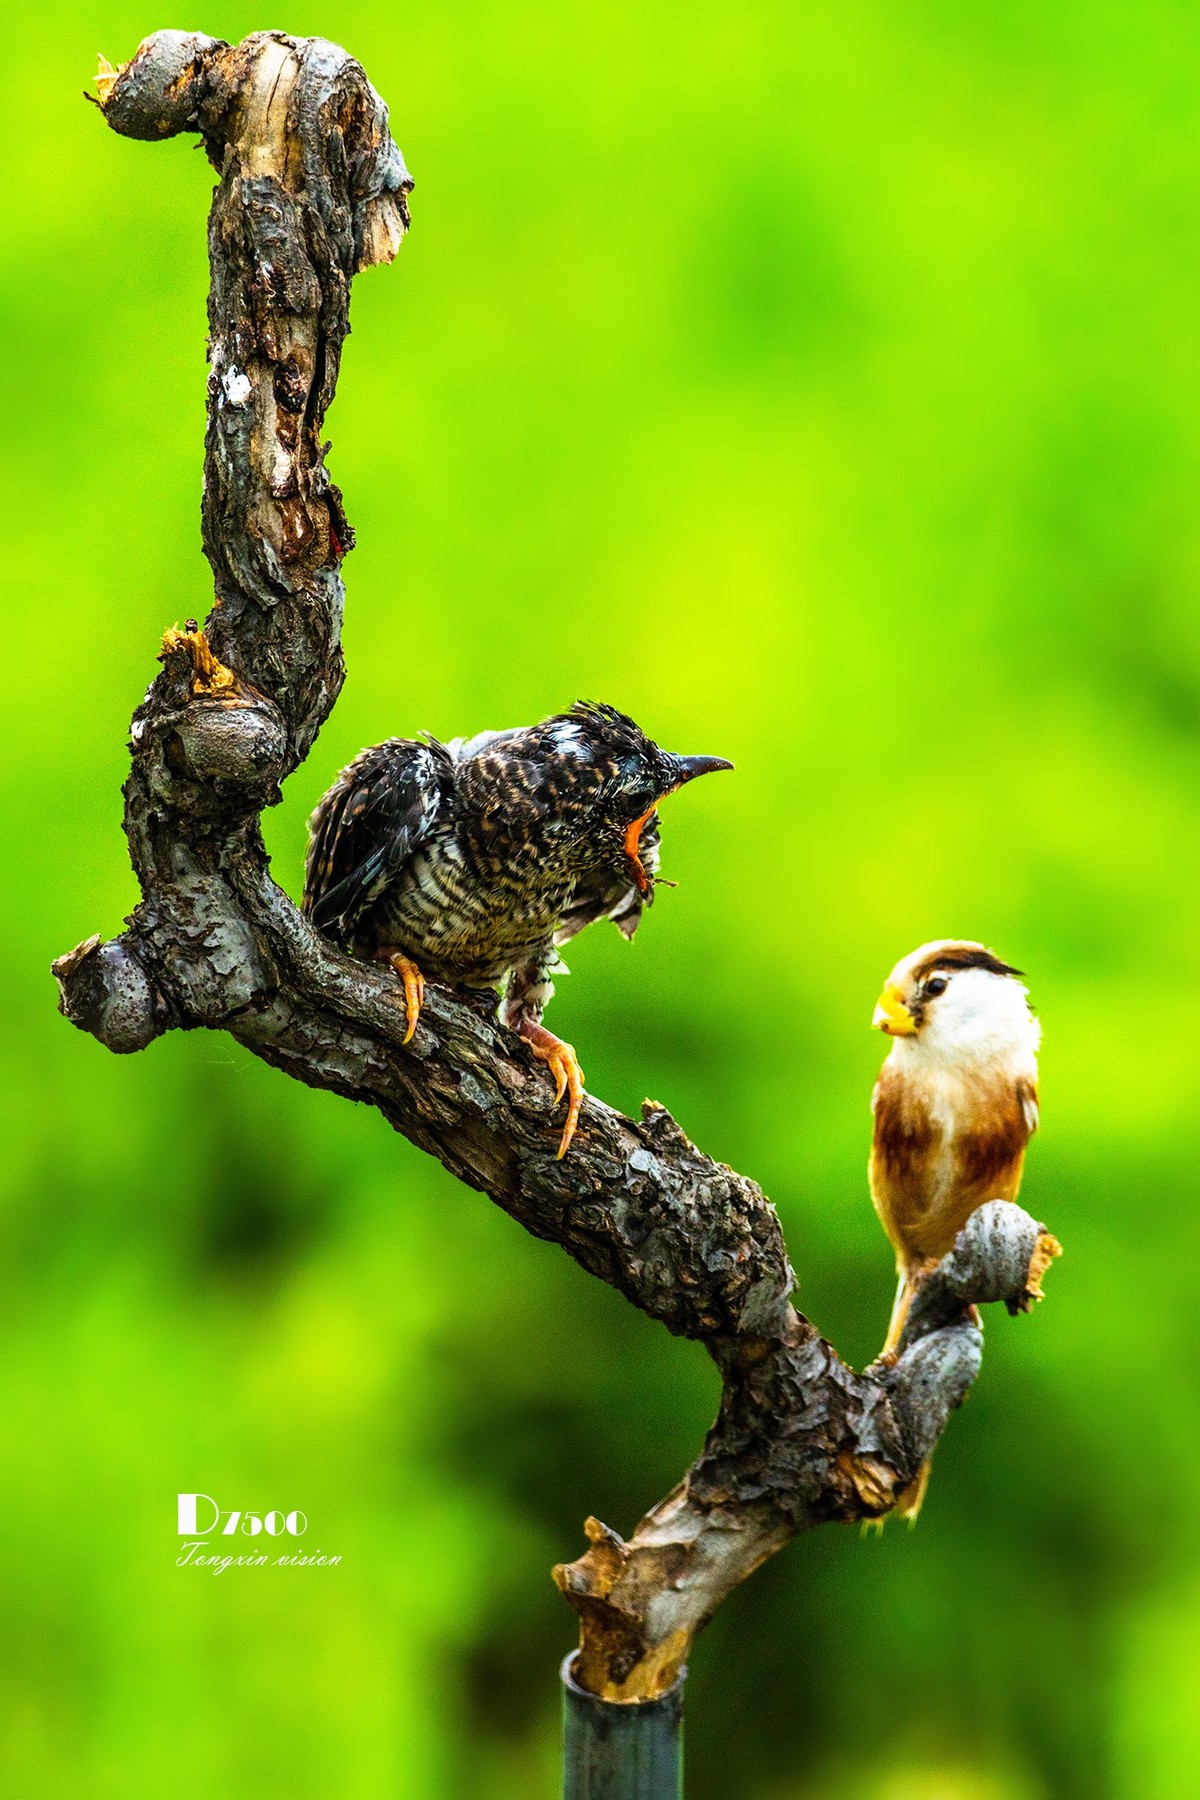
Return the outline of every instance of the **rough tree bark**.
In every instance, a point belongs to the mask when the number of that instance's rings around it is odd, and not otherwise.
[[[101,72],[99,105],[114,131],[148,140],[197,131],[220,178],[210,214],[209,385],[202,535],[217,594],[206,628],[167,631],[158,674],[133,718],[124,825],[143,899],[116,939],[90,938],[55,963],[64,1014],[115,1052],[138,1051],[167,1029],[219,1028],[296,1079],[374,1105],[405,1136],[668,1328],[705,1344],[724,1377],[720,1412],[697,1462],[626,1540],[589,1519],[589,1550],[554,1576],[581,1621],[580,1685],[612,1701],[658,1696],[674,1682],[696,1633],[724,1597],[787,1540],[822,1523],[882,1516],[931,1450],[978,1371],[982,1341],[973,1302],[1028,1308],[1056,1245],[1020,1207],[997,1201],[977,1212],[915,1306],[896,1368],[854,1373],[789,1302],[793,1278],[776,1213],[752,1181],[705,1157],[658,1105],[634,1122],[589,1097],[571,1153],[560,1163],[551,1079],[521,1044],[467,999],[432,985],[412,1044],[392,972],[346,957],[317,933],[270,877],[258,817],[309,750],[341,687],[342,558],[354,541],[325,465],[321,429],[336,383],[353,275],[395,255],[407,225],[410,178],[388,131],[387,112],[357,62],[331,43],[267,31],[234,46],[196,34],[159,31],[118,71]]]

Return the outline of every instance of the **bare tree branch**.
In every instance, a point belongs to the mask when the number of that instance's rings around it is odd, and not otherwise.
[[[822,1523],[882,1516],[912,1478],[978,1371],[982,1340],[973,1301],[1028,1307],[1056,1245],[1019,1207],[998,1201],[976,1212],[915,1306],[897,1367],[855,1374],[789,1302],[793,1279],[777,1216],[754,1183],[699,1153],[663,1108],[649,1105],[635,1122],[588,1098],[570,1156],[557,1162],[552,1081],[523,1045],[469,999],[431,986],[413,1043],[393,973],[346,956],[321,937],[271,879],[258,817],[309,750],[341,687],[342,558],[354,540],[325,467],[321,428],[336,385],[353,275],[395,254],[408,223],[409,176],[388,131],[386,110],[356,61],[327,41],[261,32],[238,46],[167,30],[146,40],[128,66],[102,75],[100,105],[113,130],[149,140],[198,131],[220,178],[210,216],[209,376],[203,538],[217,594],[206,628],[167,631],[158,675],[133,719],[124,826],[143,898],[117,939],[90,938],[55,963],[64,1014],[115,1052],[137,1051],[167,1029],[219,1028],[297,1079],[376,1106],[398,1131],[674,1332],[703,1341],[723,1374],[722,1408],[699,1460],[626,1542],[592,1519],[587,1554],[554,1574],[581,1621],[580,1685],[614,1701],[656,1696],[674,1681],[696,1633],[727,1593],[793,1536]]]

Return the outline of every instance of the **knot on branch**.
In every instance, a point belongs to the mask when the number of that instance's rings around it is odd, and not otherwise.
[[[187,630],[168,629],[160,655],[163,669],[152,706],[145,707],[133,723],[134,751],[145,756],[154,742],[161,747],[162,766],[157,788],[176,788],[180,778],[194,785],[187,796],[188,809],[203,816],[227,814],[239,790],[238,816],[255,813],[278,798],[278,783],[285,767],[288,746],[285,723],[274,704],[215,657],[205,633],[189,622]],[[169,796],[177,807],[185,797],[173,790]]]
[[[122,135],[141,140],[158,141],[199,126],[200,113],[208,92],[208,78],[217,53],[229,49],[226,43],[203,34],[161,29],[143,41],[131,60],[115,70],[102,56],[97,81],[98,101],[111,128]]]
[[[912,1304],[901,1343],[901,1353],[920,1338],[961,1317],[970,1305],[1003,1301],[1011,1315],[1028,1311],[1042,1298],[1042,1280],[1051,1262],[1062,1252],[1058,1241],[1017,1204],[998,1200],[984,1204],[972,1214],[958,1236],[952,1250],[922,1284]]]
[[[143,1049],[167,1028],[171,1021],[167,1004],[152,982],[132,940],[126,935],[104,943],[96,934],[55,960],[51,968],[59,986],[59,1009],[74,1025],[92,1034],[114,1052],[125,1054]]]

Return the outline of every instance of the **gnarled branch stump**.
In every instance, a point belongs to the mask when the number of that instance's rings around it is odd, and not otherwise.
[[[577,1681],[611,1701],[656,1697],[674,1682],[696,1633],[723,1598],[788,1539],[821,1523],[881,1517],[911,1480],[976,1375],[983,1341],[972,1303],[1001,1300],[1017,1311],[1035,1298],[1051,1240],[1019,1207],[996,1201],[975,1214],[914,1308],[897,1366],[855,1374],[791,1304],[792,1274],[776,1213],[752,1181],[705,1157],[657,1105],[634,1122],[589,1097],[570,1156],[557,1162],[552,1083],[523,1046],[465,999],[432,986],[410,1045],[403,1003],[391,972],[347,957],[319,935],[270,877],[258,817],[308,752],[343,683],[341,561],[354,540],[325,464],[321,425],[334,394],[354,274],[395,254],[408,224],[409,175],[388,131],[387,112],[357,62],[331,43],[268,31],[237,45],[166,30],[147,39],[128,66],[101,76],[101,110],[113,130],[148,140],[197,131],[220,178],[210,216],[209,386],[202,535],[217,594],[206,627],[166,633],[159,673],[133,718],[124,825],[143,898],[118,938],[90,938],[55,963],[64,1014],[116,1052],[137,1051],[167,1029],[218,1028],[299,1080],[376,1106],[398,1131],[674,1332],[703,1341],[723,1373],[721,1411],[698,1461],[626,1541],[589,1519],[590,1549],[554,1576],[582,1622]]]

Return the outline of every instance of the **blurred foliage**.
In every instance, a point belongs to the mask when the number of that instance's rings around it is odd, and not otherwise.
[[[661,1097],[705,1148],[759,1178],[783,1214],[804,1306],[850,1359],[865,1361],[883,1334],[893,1277],[866,1195],[867,1095],[883,1046],[865,1029],[880,978],[898,954],[937,934],[980,936],[1027,969],[1045,1025],[1043,1121],[1023,1196],[1067,1245],[1037,1317],[990,1318],[984,1375],[944,1442],[920,1528],[870,1541],[831,1528],[791,1547],[727,1605],[694,1657],[688,1732],[692,1800],[1171,1800],[1194,1789],[1200,1644],[1195,1171],[1200,586],[1200,17],[1179,3],[787,4],[389,7],[376,0],[297,1],[278,18],[231,4],[167,20],[130,4],[51,3],[11,16],[4,115],[7,579],[4,1184],[0,1226],[0,1787],[40,1798],[536,1800],[555,1792],[556,1664],[572,1633],[546,1568],[578,1552],[587,1511],[627,1530],[695,1454],[716,1399],[711,1367],[393,1137],[378,1118],[288,1083],[215,1035],[175,1036],[119,1061],[54,1015],[48,961],[88,932],[115,930],[135,897],[118,830],[125,730],[165,625],[207,609],[198,531],[208,165],[189,146],[121,142],[78,99],[99,48],[116,60],[164,22],[237,37],[264,24],[337,37],[365,61],[417,178],[414,230],[395,268],[362,278],[331,436],[359,547],[349,564],[348,684],[335,716],[267,827],[279,879],[297,886],[306,814],[333,772],[364,742],[425,727],[442,734],[531,720],[581,695],[613,700],[670,746],[734,756],[738,775],[682,795],[666,816],[667,891],[632,949],[599,928],[578,943],[551,1022],[580,1046],[593,1091],[622,1107]],[[195,1487],[234,1507],[300,1505],[340,1569],[206,1574],[175,1568],[174,1493]]]

